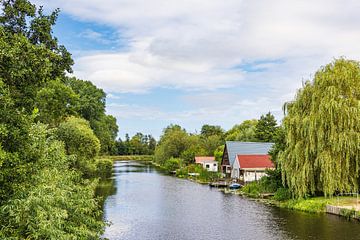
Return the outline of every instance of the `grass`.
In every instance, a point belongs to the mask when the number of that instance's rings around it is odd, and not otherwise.
[[[352,197],[334,197],[330,198],[320,197],[311,197],[313,198],[301,199],[292,199],[279,202],[275,203],[280,207],[285,208],[302,211],[312,213],[325,213],[326,207],[326,205],[341,206],[351,206],[355,204],[356,204],[356,198]]]

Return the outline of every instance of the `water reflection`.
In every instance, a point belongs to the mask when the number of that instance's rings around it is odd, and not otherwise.
[[[107,197],[104,208],[105,218],[113,223],[106,231],[104,237],[111,239],[138,240],[146,239],[151,240],[224,239],[341,239],[359,239],[360,233],[359,222],[350,222],[336,216],[307,214],[275,208],[237,196],[224,194],[215,189],[178,178],[164,175],[146,162],[126,161],[128,162],[116,162],[114,166],[114,187],[102,191]]]

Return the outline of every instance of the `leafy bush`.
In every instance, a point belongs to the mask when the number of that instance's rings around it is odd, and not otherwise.
[[[250,197],[254,197],[255,198],[260,196],[260,191],[261,193],[260,187],[261,189],[259,182],[252,182],[247,184],[241,189],[244,194]]]
[[[287,200],[291,198],[291,191],[290,193],[289,189],[285,188],[279,188],[275,193],[275,194],[273,198],[274,200],[281,201]]]
[[[169,172],[175,171],[180,168],[181,160],[182,159],[177,158],[173,158],[173,157],[171,158],[166,161],[165,162],[164,166],[165,170],[167,170]]]
[[[261,178],[259,182],[261,186],[261,191],[264,192],[273,193],[277,191],[278,189],[283,187],[282,182],[281,175],[281,171],[278,169],[273,170],[267,169],[266,172],[267,175]]]
[[[110,178],[112,176],[113,166],[113,161],[112,161],[109,159],[97,159],[96,162],[96,170],[97,174],[96,175],[101,178],[104,179]]]
[[[63,143],[54,139],[50,132],[46,129],[46,125],[38,124],[34,124],[30,130],[30,137],[23,155],[19,155],[19,160],[25,160],[25,156],[33,160],[30,164],[19,166],[17,171],[22,171],[22,178],[17,179],[16,186],[12,188],[11,194],[6,201],[4,201],[0,208],[0,226],[2,226],[0,233],[0,239],[98,239],[103,231],[104,225],[100,218],[101,214],[98,204],[94,197],[96,181],[83,180],[77,171],[69,170],[69,158],[66,154]]]
[[[90,127],[88,122],[84,119],[73,117],[68,117],[66,121],[60,124],[56,132],[57,138],[64,142],[66,151],[70,155],[76,156],[75,161],[72,167],[79,170],[84,173],[84,177],[92,176],[96,171],[96,167],[94,161],[95,157],[98,155],[100,148],[100,143],[98,139],[95,135]]]

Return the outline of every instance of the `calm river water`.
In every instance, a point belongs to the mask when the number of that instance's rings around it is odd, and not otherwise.
[[[106,193],[108,197],[104,203],[104,217],[113,224],[106,229],[104,237],[113,240],[117,239],[126,240],[207,240],[217,239],[232,240],[238,239],[251,240],[283,239],[287,240],[304,239],[345,240],[360,239],[360,223],[355,221],[348,221],[340,217],[329,215],[317,215],[291,211],[265,205],[237,196],[220,192],[207,186],[165,175],[146,163],[131,161],[119,161],[114,164],[114,183]]]

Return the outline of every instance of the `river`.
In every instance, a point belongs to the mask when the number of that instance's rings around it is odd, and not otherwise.
[[[108,190],[104,189],[104,194],[109,195],[104,202],[104,218],[112,224],[106,228],[104,236],[111,240],[191,240],[195,239],[199,240],[222,239],[231,240],[236,239],[253,240],[291,240],[304,239],[345,240],[360,239],[360,223],[356,221],[348,221],[341,217],[323,214],[311,214],[281,209],[256,202],[235,195],[225,194],[213,188],[163,174],[146,162],[132,161],[119,161],[114,164],[114,178]]]

